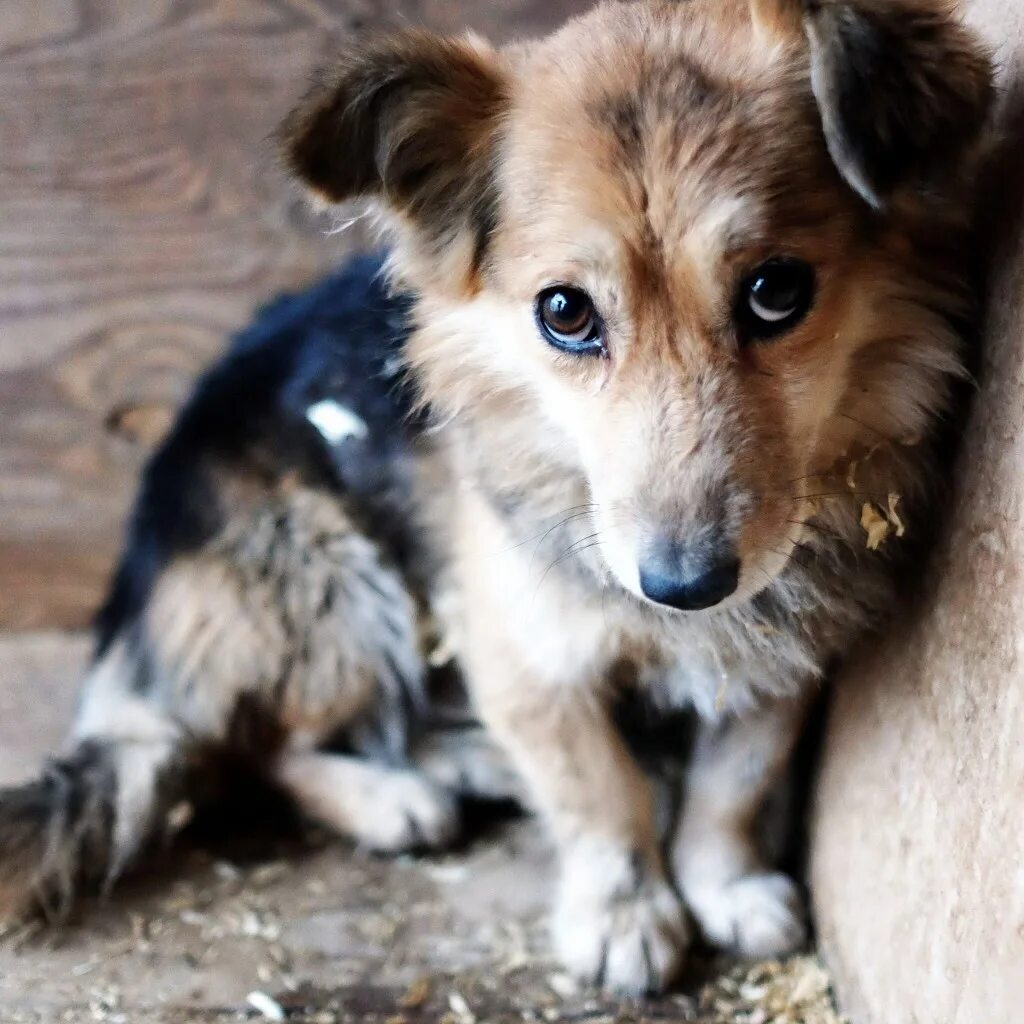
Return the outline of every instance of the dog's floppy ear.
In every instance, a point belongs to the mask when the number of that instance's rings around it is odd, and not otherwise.
[[[755,27],[778,39],[798,39],[801,19],[809,46],[811,84],[818,106],[829,151],[842,176],[872,206],[880,210],[897,189],[940,190],[972,162],[993,98],[992,71],[989,58],[972,33],[957,20],[949,0],[750,0]]]
[[[420,30],[408,30],[354,43],[321,78],[282,126],[283,147],[288,168],[316,195],[332,204],[363,196],[378,199],[400,215],[428,246],[438,250],[462,241],[461,235],[467,234],[470,254],[485,244],[493,216],[493,154],[507,92],[504,68],[499,55],[478,37],[448,38]]]
[[[992,72],[988,57],[970,31],[958,22],[945,0],[804,0],[803,24],[810,46],[811,85],[819,108],[830,155],[844,178],[872,207],[881,208],[898,188],[939,189],[968,162],[982,133],[993,97]]]

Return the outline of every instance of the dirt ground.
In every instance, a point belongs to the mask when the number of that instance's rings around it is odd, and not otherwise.
[[[245,1020],[283,1020],[323,1024],[363,1021],[382,1024],[538,1022],[692,1021],[701,1024],[839,1024],[832,1010],[827,976],[810,955],[781,964],[736,965],[704,955],[696,957],[676,996],[649,1002],[610,1001],[580,989],[550,960],[543,923],[552,881],[552,854],[536,822],[487,817],[464,849],[441,857],[379,860],[295,824],[263,794],[248,792],[241,811],[210,816],[107,899],[86,906],[80,921],[57,933],[38,927],[10,929],[0,939],[0,1024],[189,1024]],[[23,780],[59,740],[71,711],[74,676],[87,654],[86,638],[50,634],[0,640],[0,783]]]

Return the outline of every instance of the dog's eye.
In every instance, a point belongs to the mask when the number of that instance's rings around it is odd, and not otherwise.
[[[537,300],[537,318],[540,329],[546,339],[557,348],[574,353],[598,353],[603,351],[603,344],[600,319],[590,298],[581,290],[567,286],[556,286],[541,292]]]
[[[793,258],[776,258],[763,263],[746,276],[741,283],[736,306],[736,319],[745,339],[764,340],[785,332],[802,319],[811,307],[814,295],[814,271],[808,264]]]

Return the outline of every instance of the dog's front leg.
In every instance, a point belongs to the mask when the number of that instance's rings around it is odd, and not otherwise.
[[[557,689],[543,684],[513,661],[508,649],[496,644],[488,656],[473,658],[473,676],[487,680],[478,691],[479,709],[491,729],[509,751],[527,781],[535,801],[554,829],[561,855],[561,875],[553,932],[558,952],[569,968],[585,981],[634,994],[664,989],[678,968],[688,937],[685,915],[677,893],[667,878],[653,823],[652,801],[647,780],[623,745],[595,694],[576,684]]]
[[[773,700],[755,711],[714,723],[702,722],[687,777],[687,788],[678,831],[672,849],[673,866],[678,883],[707,940],[746,957],[767,957],[787,954],[802,946],[806,937],[802,901],[795,882],[784,874],[771,870],[763,861],[756,834],[759,814],[767,795],[782,777],[805,717],[806,699]]]
[[[561,878],[554,924],[555,941],[562,959],[580,978],[624,992],[637,993],[664,988],[677,969],[688,940],[686,916],[679,897],[666,874],[653,819],[652,796],[647,781],[611,723],[604,702],[604,671],[615,648],[599,605],[593,609],[550,577],[538,588],[526,556],[502,546],[496,523],[486,532],[488,509],[475,507],[462,539],[487,538],[469,551],[460,571],[465,608],[460,654],[476,707],[495,738],[506,748],[526,782],[532,801],[551,823],[561,853]]]

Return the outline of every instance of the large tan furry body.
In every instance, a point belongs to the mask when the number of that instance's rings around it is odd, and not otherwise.
[[[407,358],[450,451],[456,498],[453,562],[463,608],[460,655],[480,714],[520,767],[560,841],[564,863],[555,934],[561,954],[580,975],[631,991],[662,987],[676,969],[687,938],[679,890],[708,938],[747,954],[783,953],[803,936],[794,886],[761,862],[752,833],[757,810],[787,761],[810,689],[892,601],[892,568],[885,556],[866,551],[863,509],[893,502],[924,518],[933,471],[928,444],[964,365],[960,326],[972,302],[963,264],[969,238],[970,184],[990,91],[987,61],[945,8],[932,3],[695,3],[605,3],[548,40],[498,53],[477,40],[439,41],[411,34],[345,56],[336,79],[315,92],[289,123],[289,149],[295,173],[328,203],[366,193],[380,200],[396,237],[393,272],[419,298]],[[662,855],[646,781],[610,723],[611,680],[624,662],[657,706],[695,706],[703,720],[676,837]],[[648,602],[638,570],[647,549],[667,534],[681,552],[728,537],[741,567],[735,593],[708,611],[681,613]],[[779,255],[813,264],[816,291],[807,315],[765,344],[743,344],[735,304],[743,272]],[[544,292],[563,285],[586,297],[604,332],[589,356],[557,350],[541,341]],[[355,139],[370,141],[369,160],[351,156]]]
[[[139,847],[162,778],[194,737],[227,743],[240,704],[252,697],[279,732],[267,770],[314,816],[381,849],[444,841],[454,828],[451,798],[435,783],[453,769],[435,765],[435,780],[317,750],[333,730],[390,701],[387,680],[416,681],[424,671],[416,636],[424,607],[443,625],[483,721],[511,757],[558,839],[563,861],[554,932],[560,954],[579,976],[629,993],[663,988],[675,975],[690,939],[689,911],[708,940],[750,956],[783,953],[804,941],[798,888],[764,859],[754,825],[787,764],[810,698],[828,667],[892,606],[895,538],[871,551],[863,522],[881,521],[881,532],[923,531],[938,473],[931,442],[964,373],[964,326],[970,314],[971,191],[991,92],[987,59],[940,3],[873,0],[695,0],[680,2],[603,3],[547,40],[496,51],[478,39],[443,39],[417,31],[354,43],[285,125],[290,169],[328,204],[365,196],[377,204],[392,240],[391,275],[413,297],[404,360],[434,426],[416,442],[409,495],[430,570],[402,579],[352,510],[304,487],[220,480],[237,507],[213,542],[163,571],[146,607],[158,684],[135,690],[115,659],[138,657],[138,645],[115,645],[94,669],[77,735],[83,743],[111,743],[143,787],[119,785],[112,873]],[[625,688],[662,710],[696,708],[700,724],[672,834],[660,834],[649,781],[612,722],[611,705]],[[756,291],[782,267],[794,284],[790,309],[764,309]],[[6,815],[8,840],[0,851],[40,849],[34,818]],[[589,315],[583,337],[553,331],[549,316],[567,303]],[[494,761],[478,789],[492,789],[503,768]],[[16,896],[31,871],[11,875]]]

